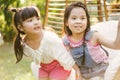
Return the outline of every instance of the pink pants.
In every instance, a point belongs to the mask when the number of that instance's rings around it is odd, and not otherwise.
[[[39,70],[39,78],[48,78],[58,80],[66,80],[70,74],[70,71],[65,70],[61,65],[60,67],[60,63],[59,65],[58,61],[54,60],[54,61],[48,64],[45,64],[41,63],[41,68]]]

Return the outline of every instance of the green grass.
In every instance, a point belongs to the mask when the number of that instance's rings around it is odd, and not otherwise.
[[[0,80],[35,80],[35,79],[31,71],[30,67],[30,63],[31,61],[24,57],[21,62],[16,64],[16,62],[15,64],[16,60],[13,49],[13,45],[8,43],[6,43],[0,46]]]

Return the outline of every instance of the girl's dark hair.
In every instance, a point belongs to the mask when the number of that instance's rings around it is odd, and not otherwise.
[[[40,15],[38,11],[39,11],[38,8],[37,8],[34,6],[26,6],[28,7],[18,8],[14,8],[10,10],[16,13],[14,14],[13,18],[13,22],[16,29],[18,33],[16,39],[15,38],[14,49],[15,55],[17,60],[16,63],[18,63],[22,58],[24,54],[23,49],[22,40],[21,35],[24,35],[25,34],[23,30],[22,32],[19,28],[19,26],[22,26],[22,22],[29,18],[36,16],[39,17]]]
[[[72,33],[68,26],[66,24],[68,21],[68,19],[73,8],[79,7],[84,9],[87,17],[87,27],[85,31],[85,32],[84,36],[86,33],[90,28],[90,23],[89,16],[87,8],[85,4],[81,2],[75,2],[77,3],[70,4],[70,5],[66,7],[64,14],[64,30],[65,34],[70,35],[72,35]]]

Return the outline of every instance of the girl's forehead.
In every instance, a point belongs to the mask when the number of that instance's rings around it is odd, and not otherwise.
[[[76,7],[71,10],[71,12],[72,12],[76,11],[74,12],[78,11],[85,12],[85,10],[81,7]]]
[[[77,7],[75,8],[73,8],[70,13],[70,15],[86,15],[85,10],[83,8]]]

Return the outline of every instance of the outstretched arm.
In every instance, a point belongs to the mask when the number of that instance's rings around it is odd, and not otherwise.
[[[92,39],[90,40],[93,42],[95,42],[96,40],[97,44],[100,44],[106,47],[113,49],[120,49],[120,18],[119,21],[113,22],[111,21],[99,23],[100,24],[96,25],[97,28],[95,29],[98,29],[98,32],[95,32]],[[108,29],[107,31],[106,33],[106,29]],[[108,38],[109,35],[110,38]],[[112,38],[115,37],[117,38]],[[111,38],[110,36],[111,34]],[[116,28],[118,29],[115,29]]]
[[[116,48],[116,49],[120,49],[120,20],[119,18],[118,27],[117,34],[115,42]]]

